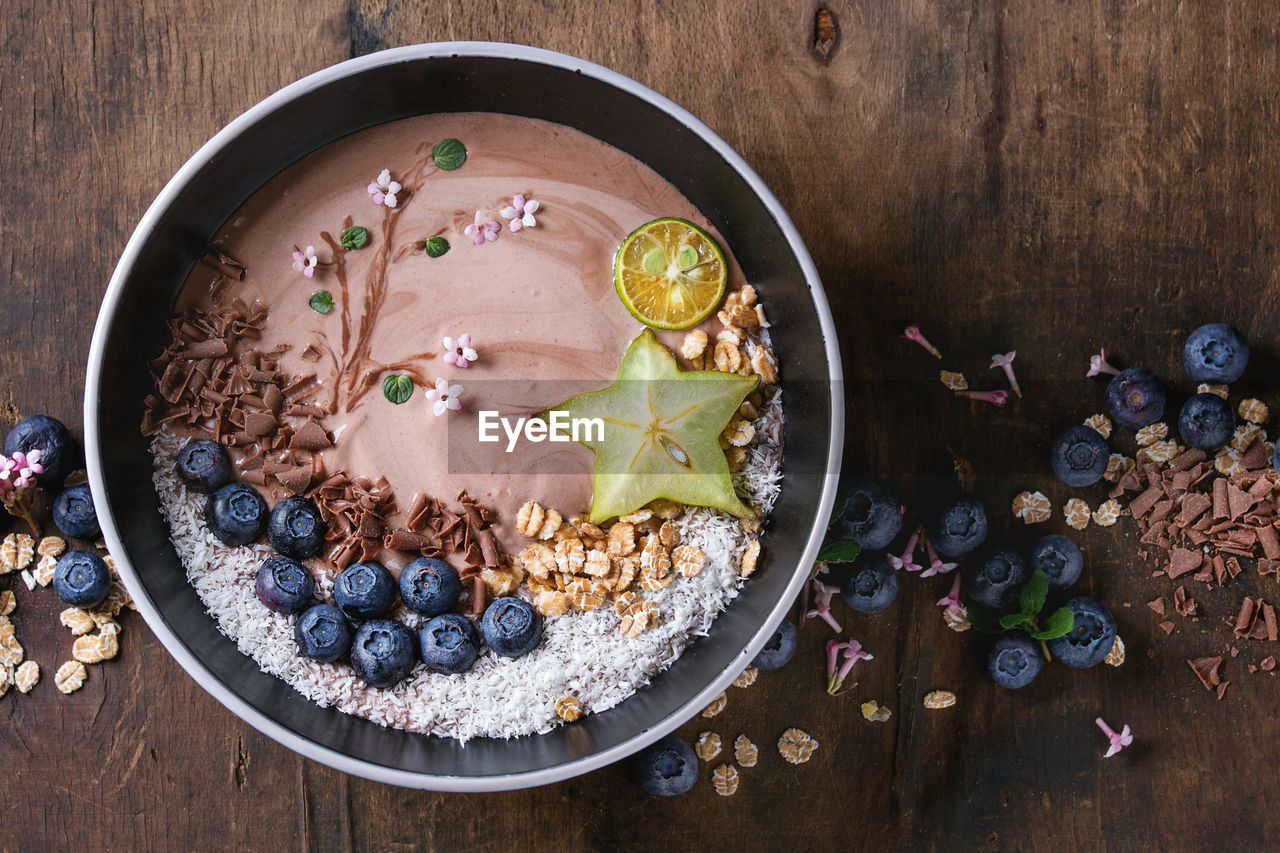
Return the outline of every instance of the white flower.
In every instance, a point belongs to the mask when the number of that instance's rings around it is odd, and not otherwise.
[[[455,411],[460,410],[461,406],[460,396],[465,389],[460,385],[451,385],[443,378],[438,378],[435,387],[427,392],[427,399],[433,403],[433,412],[436,417],[441,416],[450,410]]]
[[[399,182],[392,180],[388,169],[383,169],[375,181],[368,183],[367,191],[371,197],[371,201],[376,205],[384,205],[389,208],[395,209],[398,203],[397,195],[403,187]]]
[[[512,204],[503,208],[499,213],[503,218],[509,220],[509,229],[514,233],[519,231],[524,227],[534,227],[537,223],[534,215],[540,207],[540,203],[532,199],[527,200],[523,194],[516,194],[512,200]]]

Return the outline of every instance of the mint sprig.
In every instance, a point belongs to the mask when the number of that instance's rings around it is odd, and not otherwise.
[[[442,170],[450,171],[458,169],[465,163],[467,156],[467,151],[464,145],[459,140],[452,138],[445,138],[432,147],[432,155],[435,165]]]
[[[1041,627],[1041,615],[1049,592],[1049,579],[1044,571],[1037,569],[1021,590],[1018,611],[998,616],[984,608],[971,604],[965,610],[972,627],[978,632],[994,634],[1018,630],[1025,631],[1032,639],[1049,640],[1064,636],[1074,627],[1074,616],[1071,610],[1065,607],[1059,608],[1046,616]]]
[[[411,378],[404,374],[390,374],[383,380],[383,393],[387,400],[394,404],[402,404],[409,399],[413,391],[413,384]]]
[[[340,236],[340,242],[343,247],[348,250],[357,250],[366,246],[369,241],[369,232],[364,226],[352,226],[345,229]]]
[[[435,258],[439,258],[449,251],[450,245],[448,241],[442,236],[434,236],[424,240],[424,250],[428,257]]]
[[[321,290],[312,294],[309,299],[309,304],[312,309],[321,314],[329,314],[332,310],[334,306],[333,296],[328,290]]]

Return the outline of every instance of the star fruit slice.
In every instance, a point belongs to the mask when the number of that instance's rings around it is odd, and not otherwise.
[[[614,382],[602,390],[579,394],[554,408],[573,418],[600,418],[604,424],[602,441],[597,430],[583,430],[578,437],[595,455],[590,521],[597,523],[633,512],[659,497],[682,504],[719,508],[743,518],[755,515],[736,494],[719,437],[743,401],[757,386],[758,378],[713,371],[681,371],[672,353],[647,328],[628,346]]]

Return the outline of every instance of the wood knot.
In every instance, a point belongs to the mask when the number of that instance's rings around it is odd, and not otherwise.
[[[831,55],[839,39],[839,29],[835,18],[831,11],[824,7],[820,7],[815,14],[811,50],[814,56],[825,63],[829,63]]]

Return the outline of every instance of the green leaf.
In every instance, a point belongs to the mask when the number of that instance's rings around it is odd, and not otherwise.
[[[847,494],[840,494],[838,493],[828,525],[829,527],[842,518],[847,507],[849,498]]]
[[[442,236],[434,236],[424,241],[424,250],[427,255],[432,258],[439,258],[449,251],[450,245],[448,241]]]
[[[1036,569],[1023,587],[1020,593],[1020,607],[1022,615],[1027,619],[1033,619],[1039,614],[1045,603],[1049,588],[1049,580],[1044,570]]]
[[[991,612],[977,605],[969,604],[966,608],[966,615],[973,629],[981,633],[992,634],[999,634],[1004,630]]]
[[[825,562],[847,563],[853,561],[860,553],[861,547],[855,540],[844,538],[825,541],[818,555],[818,561]]]
[[[309,303],[310,307],[317,312],[323,315],[328,314],[332,311],[334,304],[332,294],[326,290],[321,290],[314,293],[310,296]]]
[[[1027,623],[1027,617],[1021,613],[1012,613],[1001,616],[999,620],[999,624],[1003,630],[1010,630],[1021,627]]]
[[[383,381],[383,391],[385,398],[394,404],[402,404],[409,399],[413,391],[413,383],[409,376],[404,374],[390,374]]]
[[[357,250],[366,246],[369,241],[369,232],[364,226],[352,226],[345,229],[340,236],[340,242],[343,247],[348,250]]]
[[[1063,636],[1072,630],[1074,623],[1074,614],[1069,608],[1063,607],[1053,612],[1048,618],[1042,630],[1029,632],[1031,637],[1035,639],[1046,640],[1053,639]]]
[[[448,171],[456,170],[463,165],[467,157],[467,151],[465,147],[458,139],[446,138],[435,145],[432,150],[432,155],[435,163],[440,169]]]

